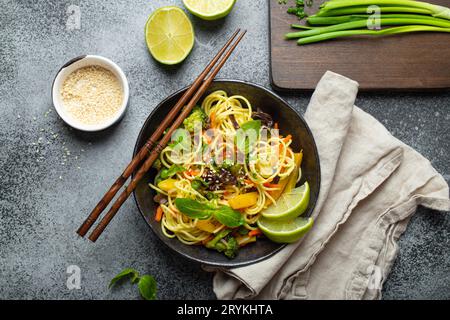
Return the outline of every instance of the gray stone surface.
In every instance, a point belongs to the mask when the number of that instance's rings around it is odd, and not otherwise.
[[[223,39],[237,27],[249,28],[248,36],[221,73],[221,77],[249,80],[269,87],[268,53],[268,17],[266,1],[238,1],[235,9],[226,20],[210,23],[193,18],[197,37],[196,46],[186,62],[177,67],[167,68],[156,63],[149,55],[143,37],[143,30],[147,17],[155,8],[169,4],[181,5],[181,1],[122,1],[38,1],[0,0],[0,168],[2,179],[0,186],[0,299],[138,299],[137,290],[127,285],[117,290],[109,291],[106,286],[115,273],[126,267],[132,267],[155,276],[159,285],[159,298],[214,299],[210,275],[202,271],[199,265],[182,259],[162,245],[144,223],[131,199],[125,204],[100,241],[94,245],[76,236],[76,229],[130,158],[137,134],[147,115],[160,100],[191,81],[211,55],[223,43]],[[69,129],[53,111],[50,95],[51,84],[56,71],[70,58],[87,53],[104,55],[118,63],[127,74],[131,87],[131,102],[126,116],[121,123],[112,129],[98,134],[85,134]],[[384,289],[384,299],[412,298],[450,299],[450,266],[449,235],[450,219],[447,214],[420,209],[400,241],[400,253]],[[450,93],[437,92],[424,94],[389,93],[381,94],[360,94],[358,105],[381,121],[396,136],[419,151],[450,181]],[[66,267],[73,264],[78,265],[82,273],[82,289],[69,291],[66,287]],[[66,31],[67,9],[72,3],[81,7],[81,30]],[[282,95],[303,113],[310,97],[309,93]]]

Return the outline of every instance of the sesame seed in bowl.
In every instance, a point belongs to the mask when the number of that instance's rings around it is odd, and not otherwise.
[[[123,117],[128,103],[129,93],[129,89],[127,80],[123,72],[115,63],[108,59],[98,56],[81,56],[70,61],[61,68],[54,81],[52,90],[53,104],[60,117],[69,125],[79,130],[86,131],[98,131],[103,130],[118,122]]]

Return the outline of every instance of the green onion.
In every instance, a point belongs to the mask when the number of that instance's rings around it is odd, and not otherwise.
[[[365,20],[375,18],[368,15],[358,15],[346,15],[333,17],[311,16],[307,18],[308,24],[313,25],[332,25],[337,24],[354,21]],[[437,19],[439,18],[433,18],[429,16],[422,15],[416,14],[383,14],[378,17],[383,18],[387,18],[391,19],[396,18],[422,19]],[[307,29],[312,27],[302,26],[303,28],[297,27],[297,25],[291,25],[291,27],[301,29]],[[444,21],[448,20],[443,19],[438,20]]]
[[[357,29],[367,27],[367,20],[362,20],[358,21],[355,21],[333,25],[331,26],[317,28],[310,30],[303,31],[285,34],[287,39],[302,38],[326,33],[346,30]],[[396,18],[392,19],[383,17],[379,19],[380,25],[411,25],[415,24],[432,26],[446,28],[450,28],[450,21],[439,19],[432,18],[426,19],[418,19]]]
[[[299,29],[310,30],[315,28],[316,27],[312,27],[303,25],[295,24],[291,24],[291,28]]]
[[[348,7],[359,6],[367,6],[374,5],[382,7],[383,6],[393,6],[413,8],[417,8],[421,9],[428,10],[432,16],[446,19],[450,19],[450,8],[445,7],[420,1],[402,0],[341,0],[339,1],[328,1],[322,4],[320,11],[324,12]]]
[[[299,39],[297,42],[300,45],[308,44],[327,40],[342,37],[357,35],[364,35],[377,36],[395,34],[415,32],[446,32],[450,33],[450,28],[443,28],[430,26],[416,25],[406,26],[389,28],[377,31],[373,30],[348,30],[332,32],[317,35]]]
[[[304,44],[353,35],[371,35],[375,36],[424,31],[427,32],[450,32],[450,8],[420,1],[406,0],[329,0],[321,5],[319,11],[314,15],[307,18],[308,26],[292,25],[293,28],[302,30],[285,34],[286,39],[295,39],[300,38],[297,44]],[[380,26],[404,26],[402,27],[394,27],[381,30],[372,30],[369,23],[373,22]],[[372,6],[377,6],[382,14],[376,15],[367,11]]]
[[[321,16],[325,17],[332,16],[338,16],[343,15],[367,13],[368,6],[352,6],[352,7],[323,11],[322,10],[317,13],[316,16]],[[427,9],[414,8],[410,7],[386,6],[379,6],[380,13],[405,13],[424,14],[431,15],[431,11]]]

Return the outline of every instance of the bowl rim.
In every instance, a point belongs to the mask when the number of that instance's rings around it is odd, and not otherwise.
[[[145,222],[152,231],[158,240],[162,242],[171,250],[191,261],[197,262],[207,266],[218,267],[226,267],[226,268],[247,266],[264,260],[271,257],[285,248],[288,244],[280,244],[279,247],[267,254],[251,260],[242,262],[234,262],[231,260],[228,262],[213,262],[192,256],[186,253],[174,249],[169,244],[162,240],[154,230],[140,206],[137,198],[136,191],[133,191],[133,197],[137,208],[141,216]],[[218,78],[213,81],[213,83],[221,82],[224,83],[233,83],[249,85],[255,87],[264,91],[271,95],[296,113],[296,114],[303,122],[307,131],[313,139],[312,140],[313,148],[316,154],[316,164],[318,172],[318,179],[317,200],[320,194],[321,178],[321,172],[319,155],[316,143],[310,127],[302,115],[285,100],[271,90],[253,82],[241,80],[222,78]],[[190,86],[185,86],[163,99],[150,113],[144,122],[138,134],[133,152],[134,157],[139,151],[138,146],[145,129],[152,118],[162,105],[175,96],[187,90]],[[317,203],[316,199],[311,208],[311,213],[315,208]],[[132,177],[136,174],[133,172]]]
[[[105,57],[98,55],[82,55],[71,59],[67,62],[57,71],[52,84],[51,92],[53,105],[58,115],[66,124],[75,129],[86,132],[96,132],[104,130],[115,124],[124,116],[128,106],[130,90],[128,81],[126,76],[122,69],[113,61]],[[78,63],[83,60],[91,61],[93,66],[97,62],[102,62],[107,66],[106,68],[115,73],[123,89],[123,100],[117,113],[117,114],[108,120],[98,125],[86,125],[75,120],[67,116],[62,111],[64,107],[63,107],[62,103],[59,103],[57,97],[60,93],[58,92],[56,84],[64,80],[62,75],[63,71],[74,64]],[[74,70],[80,69],[78,67]]]

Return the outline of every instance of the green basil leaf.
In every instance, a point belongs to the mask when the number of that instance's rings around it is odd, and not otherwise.
[[[109,288],[113,287],[117,282],[125,278],[130,277],[132,278],[130,279],[132,283],[135,283],[138,278],[139,280],[139,274],[136,270],[129,268],[127,268],[125,269],[114,277],[111,281],[109,285]]]
[[[225,225],[228,227],[233,228],[241,226],[245,223],[244,218],[241,213],[232,209],[231,207],[222,205],[213,211],[213,215],[216,220]]]
[[[191,139],[190,135],[188,131],[183,129],[177,129],[172,135],[171,139],[172,139],[171,143],[168,144],[169,147],[174,148],[179,145],[181,150],[186,150],[190,148],[191,140]]]
[[[186,198],[177,198],[175,202],[176,207],[184,214],[191,218],[196,219],[204,220],[208,219],[211,215],[214,209],[209,206],[209,205],[201,203],[195,200]]]
[[[245,154],[248,154],[250,151],[250,140],[249,136],[252,135],[255,139],[259,136],[261,128],[262,125],[261,120],[252,120],[242,124],[241,128],[237,131],[236,138],[236,142],[235,142],[238,149],[239,150]]]
[[[156,299],[157,287],[155,279],[152,276],[148,275],[144,275],[139,279],[138,286],[141,296],[146,300],[154,300]]]
[[[164,179],[168,179],[174,176],[175,174],[186,171],[186,170],[187,169],[182,166],[174,164],[170,168],[166,169],[163,169],[160,174],[161,179],[166,180]]]
[[[257,132],[256,133],[258,136],[262,125],[261,120],[251,120],[241,125],[241,129],[245,131],[253,130]]]

